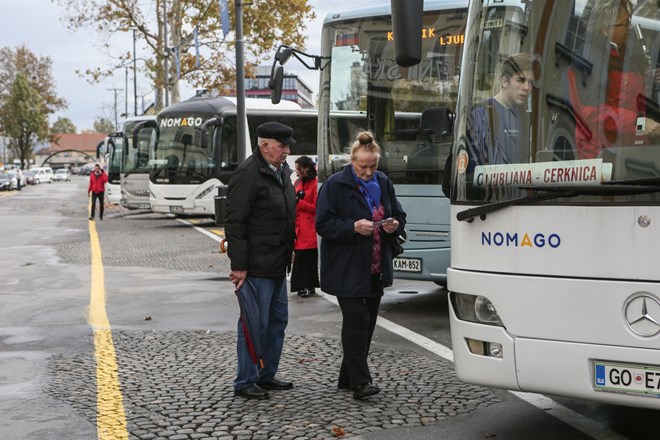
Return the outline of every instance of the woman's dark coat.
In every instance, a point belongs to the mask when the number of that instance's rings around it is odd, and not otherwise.
[[[361,219],[372,219],[371,210],[355,182],[352,171],[352,167],[348,165],[341,171],[333,175],[321,187],[317,204],[316,223],[317,233],[322,237],[320,254],[321,258],[321,290],[332,295],[343,297],[367,297],[371,295],[371,272],[373,241],[373,236],[363,236],[354,232],[354,222]],[[393,184],[385,174],[378,171],[377,176],[381,189],[381,202],[384,208],[385,218],[393,217],[399,221],[399,230],[392,234],[382,233],[381,250],[382,254],[381,263],[382,282],[385,287],[392,285],[393,279],[392,251],[390,241],[404,234],[406,215],[395,195]]]
[[[264,277],[271,277],[284,275],[290,266],[294,237],[296,196],[290,178],[291,170],[285,162],[283,166],[282,177],[283,185],[279,182],[277,176],[257,149],[249,157],[238,166],[229,182],[225,221],[225,233],[228,244],[228,253],[231,263],[231,270],[243,271],[247,270],[249,276]]]

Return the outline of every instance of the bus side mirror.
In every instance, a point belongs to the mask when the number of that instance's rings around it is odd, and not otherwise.
[[[224,121],[222,117],[214,117],[205,121],[200,128],[201,130],[201,140],[200,144],[202,148],[208,148],[210,142],[211,136],[209,136],[209,129],[212,128],[211,133],[214,133],[216,127],[221,127]]]
[[[422,32],[423,0],[391,0],[392,22],[396,63],[402,67],[410,67],[420,63],[422,56]]]
[[[280,65],[275,65],[273,71],[273,72],[269,81],[269,87],[271,91],[271,102],[274,104],[278,104],[281,100],[283,81],[284,68]]]

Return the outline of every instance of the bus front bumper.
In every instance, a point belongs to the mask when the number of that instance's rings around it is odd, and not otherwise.
[[[534,339],[516,337],[508,333],[505,328],[459,320],[450,301],[449,305],[453,355],[457,377],[467,383],[512,390],[557,395],[611,404],[660,409],[660,389],[656,395],[625,393],[597,390],[595,384],[594,361],[604,361],[616,363],[630,363],[634,359],[635,364],[660,365],[660,350]],[[496,346],[501,357],[491,355],[486,347]]]

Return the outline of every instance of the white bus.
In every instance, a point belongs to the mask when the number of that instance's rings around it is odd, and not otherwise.
[[[636,1],[632,22],[613,23],[606,28],[592,29],[584,1],[482,1],[470,2],[455,132],[451,198],[452,251],[449,278],[452,345],[457,377],[466,382],[514,390],[537,392],[623,405],[660,409],[660,148],[660,137],[648,132],[659,119],[658,88],[648,67],[657,67],[660,42],[657,1]],[[503,84],[499,74],[504,59],[520,51],[533,55],[533,88],[521,114],[530,121],[519,130],[525,158],[505,164],[480,161],[474,134],[479,128],[475,110]],[[609,42],[615,27],[629,31],[627,40],[615,47]],[[636,35],[633,25],[641,25]]]
[[[109,146],[109,151],[114,153],[115,157],[110,163],[109,181],[119,182],[120,203],[124,207],[131,210],[140,209],[150,209],[149,197],[148,160],[149,162],[150,133],[144,131],[138,138],[137,143],[133,144],[133,132],[149,125],[154,126],[156,117],[152,115],[144,115],[125,119],[122,132],[110,134],[106,142]]]
[[[241,161],[251,154],[257,139],[256,129],[260,124],[270,121],[279,121],[292,127],[297,142],[291,149],[292,156],[306,154],[314,157],[316,153],[317,114],[315,110],[302,110],[298,104],[288,101],[275,105],[264,99],[249,98],[245,100],[248,132],[243,144],[247,147],[243,152],[239,148],[237,136],[236,99],[231,97],[218,97],[208,98],[198,97],[172,105],[162,110],[157,116],[155,127],[148,127],[134,132],[134,137],[143,135],[145,131],[153,133],[149,162],[149,177],[150,205],[153,212],[183,215],[197,215],[215,217],[215,207],[216,187],[227,185],[233,172]]]
[[[421,63],[411,68],[401,68],[395,62],[390,4],[328,14],[323,24],[319,104],[319,178],[322,182],[350,161],[349,150],[357,132],[366,129],[371,130],[382,149],[379,167],[394,182],[398,198],[407,214],[407,241],[404,245],[404,253],[394,260],[394,277],[399,278],[432,281],[441,285],[446,284],[446,271],[450,263],[450,238],[449,201],[442,192],[440,186],[452,139],[451,116],[455,111],[467,13],[467,1],[426,1],[423,18]]]

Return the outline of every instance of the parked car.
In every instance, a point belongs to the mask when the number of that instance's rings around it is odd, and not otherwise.
[[[7,172],[2,172],[4,173],[0,173],[0,190],[13,190],[17,188],[17,180],[15,175]]]
[[[38,167],[31,170],[35,172],[34,179],[36,184],[45,183],[43,182],[53,183],[53,177],[54,173],[51,167]]]
[[[23,171],[23,175],[24,175],[26,180],[26,184],[34,185],[35,184],[34,175],[35,173],[31,170],[26,170],[28,171]]]
[[[88,176],[93,172],[95,165],[96,164],[85,164],[81,169],[81,170],[80,174],[83,175]]]
[[[53,178],[54,181],[70,181],[71,179],[71,174],[68,170],[64,168],[60,168],[55,171]]]
[[[24,172],[21,172],[20,186],[22,187],[26,186],[27,182],[27,179]],[[9,173],[14,175],[18,183],[18,172],[15,170],[11,170],[13,171],[9,171]]]

